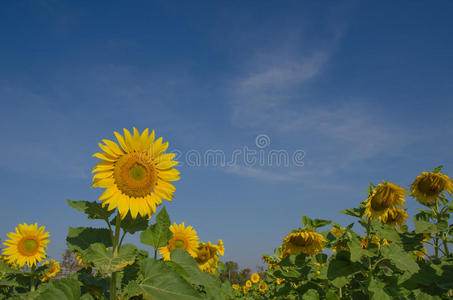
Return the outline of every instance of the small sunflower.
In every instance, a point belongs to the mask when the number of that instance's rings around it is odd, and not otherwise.
[[[247,287],[245,284],[243,287],[242,285],[242,290],[245,295],[248,291],[249,291],[250,287]]]
[[[286,255],[291,254],[298,254],[303,253],[309,256],[313,256],[324,249],[323,242],[325,242],[324,237],[320,234],[314,231],[305,229],[305,230],[294,231],[286,236],[283,240],[282,252]]]
[[[175,154],[170,153],[164,154],[168,147],[168,142],[162,144],[162,138],[155,140],[155,133],[145,129],[141,134],[134,126],[132,135],[128,130],[124,128],[124,138],[120,133],[114,132],[119,144],[109,140],[102,140],[104,144],[98,143],[99,147],[104,151],[93,155],[103,161],[97,163],[93,171],[93,187],[107,188],[99,198],[103,206],[108,206],[108,210],[118,209],[121,218],[125,217],[129,211],[134,220],[138,215],[151,217],[156,211],[156,207],[162,203],[162,198],[171,202],[175,188],[171,182],[179,180],[179,171],[173,168],[179,162],[173,161]]]
[[[281,278],[276,278],[276,282],[278,286],[279,285],[286,280]]]
[[[426,257],[427,252],[425,247],[423,247],[418,250],[413,251],[413,255],[414,253],[418,259],[424,259],[425,255]]]
[[[218,241],[220,242],[216,245],[209,242],[208,243],[200,242],[197,249],[195,259],[198,265],[202,271],[209,273],[215,274],[216,272],[217,265],[220,255],[224,256],[223,255],[221,250],[223,249],[223,244],[221,240]]]
[[[233,284],[232,287],[234,290],[239,290],[240,288],[241,287],[237,284]]]
[[[381,246],[380,239],[378,237],[374,236],[370,237],[372,238],[366,237],[365,237],[362,239],[360,244],[361,248],[366,249],[368,248],[369,242],[376,245],[378,248],[379,250]]]
[[[249,280],[247,280],[245,285],[247,288],[251,288],[252,286],[252,282]]]
[[[60,266],[59,262],[58,262],[53,259],[50,260],[52,261],[47,261],[42,264],[42,266],[44,266],[50,264],[51,264],[51,266],[46,272],[43,277],[39,278],[42,282],[46,281],[51,278],[56,276],[60,270]]]
[[[257,283],[260,279],[260,278],[259,274],[255,273],[254,272],[251,276],[251,280],[253,283]]]
[[[397,206],[404,206],[404,199],[407,190],[398,186],[394,184],[383,181],[383,183],[378,185],[373,191],[371,195],[365,202],[366,206],[365,211],[365,216],[368,218],[384,218],[389,211]]]
[[[444,192],[447,192],[451,195],[453,192],[453,180],[446,175],[441,173],[422,172],[414,181],[411,186],[411,191],[410,195],[417,199],[417,201],[424,205],[428,206],[434,204],[440,195],[445,196]]]
[[[175,223],[169,227],[170,231],[173,233],[173,237],[169,241],[167,246],[161,247],[159,248],[159,252],[162,256],[165,261],[169,261],[171,252],[172,251],[177,248],[182,249],[187,252],[193,257],[197,257],[198,237],[196,231],[190,226],[185,227],[184,221],[179,226]]]
[[[406,210],[400,208],[396,208],[390,211],[380,220],[384,223],[390,226],[394,226],[400,228],[406,221],[406,220],[409,216],[406,211]]]
[[[336,237],[340,237],[345,231],[345,228],[339,227],[340,228],[334,227],[331,229],[332,235],[333,233]]]
[[[266,283],[263,281],[261,281],[259,285],[259,292],[261,293],[265,293],[268,287]]]
[[[46,256],[45,248],[47,247],[49,234],[48,232],[44,232],[45,228],[44,226],[38,227],[37,223],[31,225],[23,224],[19,224],[16,228],[16,232],[12,232],[6,235],[11,239],[5,241],[4,245],[8,246],[3,250],[3,254],[7,257],[8,262],[12,264],[15,263],[21,268],[25,263],[30,267],[43,260]]]

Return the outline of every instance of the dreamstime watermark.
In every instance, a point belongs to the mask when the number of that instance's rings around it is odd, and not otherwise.
[[[178,150],[170,151],[176,155],[175,160],[179,162],[178,166],[199,167],[232,167],[238,165],[242,165],[246,167],[258,166],[263,167],[271,166],[274,167],[300,167],[304,166],[305,151],[301,150],[290,151],[282,149],[270,149],[271,140],[269,136],[264,134],[260,134],[255,139],[255,147],[250,148],[246,146],[238,149],[234,149],[229,155],[223,150],[215,149],[210,149],[203,151],[193,149],[185,152]]]

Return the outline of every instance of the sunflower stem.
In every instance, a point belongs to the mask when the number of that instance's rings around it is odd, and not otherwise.
[[[157,248],[155,248],[154,251],[154,260],[157,260]]]
[[[119,250],[119,238],[120,232],[121,218],[119,214],[116,217],[115,233],[114,237],[113,246],[113,257],[116,257]],[[116,298],[117,286],[116,288],[118,272],[113,272],[110,279],[110,298],[111,300],[115,300]]]
[[[35,291],[35,275],[36,265],[33,265],[31,271],[30,287],[30,291]]]

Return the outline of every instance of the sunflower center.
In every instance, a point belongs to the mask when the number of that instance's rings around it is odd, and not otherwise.
[[[196,261],[200,263],[204,263],[208,261],[211,257],[210,251],[209,251],[208,247],[201,247],[203,248],[199,249],[197,259],[196,257]]]
[[[35,239],[31,238],[25,238],[20,241],[18,249],[21,254],[25,256],[29,256],[34,255],[37,251],[39,247],[39,244]]]
[[[174,243],[174,246],[177,248],[183,248],[184,246],[184,241],[180,240],[176,240]]]
[[[129,169],[129,174],[132,179],[138,181],[140,181],[144,179],[146,175],[146,169],[143,165],[136,163]]]
[[[120,157],[116,163],[113,176],[116,184],[119,190],[126,195],[130,197],[144,197],[152,193],[157,181],[157,172],[153,163],[145,153],[129,153]]]
[[[392,205],[393,199],[392,195],[393,197],[392,190],[389,188],[383,188],[379,189],[371,200],[371,208],[375,211],[382,211],[388,209]]]
[[[429,196],[433,196],[439,194],[443,189],[443,187],[442,182],[435,182],[438,181],[430,177],[425,177],[419,182],[418,187],[420,191],[424,194]]]
[[[306,246],[309,242],[308,239],[298,235],[299,236],[292,236],[290,239],[290,243],[294,244],[295,246],[302,247]]]

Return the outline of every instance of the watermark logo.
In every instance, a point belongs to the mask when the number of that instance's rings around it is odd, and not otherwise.
[[[255,143],[254,147],[245,146],[233,150],[229,153],[220,149],[210,149],[202,151],[193,149],[186,151],[174,150],[171,152],[176,154],[175,160],[180,161],[179,166],[192,167],[230,167],[238,165],[249,167],[278,167],[282,168],[297,167],[304,167],[305,150],[300,149],[293,151],[289,151],[285,149],[272,149],[271,144],[271,138],[265,134],[258,134],[255,139]]]

